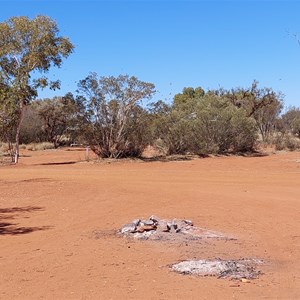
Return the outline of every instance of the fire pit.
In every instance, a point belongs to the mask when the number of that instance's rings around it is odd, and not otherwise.
[[[167,240],[174,239],[193,240],[207,238],[215,238],[226,239],[227,237],[222,234],[218,232],[213,231],[194,226],[193,222],[191,220],[181,219],[161,219],[155,216],[151,216],[150,218],[146,219],[136,219],[129,223],[124,225],[118,232],[120,234],[127,237],[130,237],[141,240]]]

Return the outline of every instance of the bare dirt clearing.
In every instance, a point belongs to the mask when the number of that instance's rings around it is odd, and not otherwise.
[[[78,162],[84,160],[85,152],[81,150],[61,151],[25,152],[18,166],[0,166],[0,299],[300,299],[300,153],[283,153],[262,157],[227,157],[165,162],[150,162],[124,161],[113,163],[94,163]],[[180,243],[130,240],[114,234],[121,226],[138,217],[146,218],[153,214],[171,219],[176,218],[192,220],[197,226],[236,237],[236,240],[209,240],[185,242]],[[264,274],[249,283],[235,284],[231,281],[208,277],[201,278],[181,275],[171,271],[168,266],[180,261],[208,259],[237,260],[243,258],[257,258],[265,262],[260,268]]]

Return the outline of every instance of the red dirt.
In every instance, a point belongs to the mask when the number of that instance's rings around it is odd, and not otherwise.
[[[107,163],[74,163],[84,159],[85,151],[71,149],[74,151],[63,150],[25,153],[17,166],[0,166],[0,299],[300,299],[300,152],[284,153],[262,157],[226,157],[197,159],[188,161],[156,162],[127,161]],[[178,244],[163,242],[135,241],[117,237],[112,233],[124,224],[135,218],[148,217],[153,214],[165,218],[191,219],[198,226],[225,233],[238,239],[230,241],[216,240]],[[177,274],[169,270],[168,265],[187,259],[210,259],[214,258],[227,259],[256,258],[264,260],[264,265],[260,267],[264,274],[249,283],[235,282],[210,277],[199,278]]]

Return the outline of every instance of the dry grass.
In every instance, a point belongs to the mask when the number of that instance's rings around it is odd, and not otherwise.
[[[289,150],[291,151],[300,150],[300,140],[297,138],[293,136],[289,135],[277,135],[274,139],[273,144],[275,145],[275,149],[280,151],[281,150]]]
[[[54,149],[54,147],[53,143],[45,142],[41,142],[43,143],[38,143],[22,144],[20,145],[20,149],[24,150],[35,151],[46,150],[50,149]],[[9,147],[7,143],[1,142],[0,143],[0,157],[7,156],[5,155],[9,154]]]
[[[27,145],[20,145],[24,148],[21,149],[26,149],[30,151],[36,151],[45,150],[54,149],[54,147],[53,143],[45,142],[41,142],[43,143],[31,143]]]
[[[0,142],[0,157],[1,157],[7,154],[9,149],[8,144],[6,143]]]

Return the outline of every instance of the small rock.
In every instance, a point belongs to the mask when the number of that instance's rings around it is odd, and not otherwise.
[[[148,226],[149,224],[149,226],[154,225],[154,221],[152,220],[144,220],[142,221],[141,222],[141,223]]]
[[[193,222],[190,220],[183,220],[183,223],[184,221],[187,225],[192,226],[193,226]]]
[[[156,217],[158,216],[152,215],[149,219],[153,221],[154,223],[158,223],[160,220],[160,218]]]
[[[189,220],[173,220],[174,224],[175,222],[179,228],[184,229],[189,228],[193,226],[193,222]]]
[[[168,226],[166,221],[162,220],[160,220],[157,225],[157,232],[169,232],[170,228]]]
[[[167,225],[166,223],[168,230],[169,232],[172,226],[172,223],[168,222],[167,221]]]
[[[156,230],[156,226],[154,225],[142,225],[138,227],[136,231],[140,233],[144,233],[142,232],[147,231]]]
[[[129,223],[125,225],[124,225],[121,230],[121,233],[124,234],[128,233],[132,233],[136,232],[136,225],[133,223]]]
[[[178,233],[180,230],[180,228],[178,228],[177,224],[172,224],[170,227],[170,233]]]
[[[243,278],[242,277],[241,282],[246,283],[250,283],[251,281],[249,279]]]
[[[194,227],[189,225],[187,225],[181,229],[183,230],[181,231],[188,232],[190,230],[194,229]]]
[[[141,220],[140,219],[136,219],[132,221],[133,225],[134,223],[136,227],[137,226],[140,224]]]

